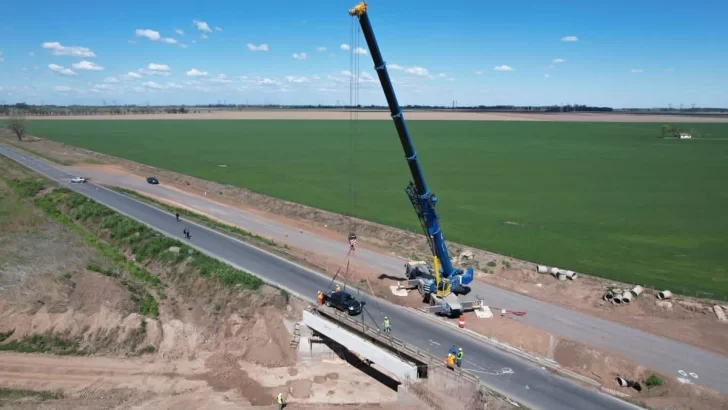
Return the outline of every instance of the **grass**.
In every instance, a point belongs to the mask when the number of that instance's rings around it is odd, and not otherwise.
[[[647,386],[651,388],[652,387],[662,386],[664,383],[662,379],[658,376],[653,374],[654,375],[649,376],[645,382]]]
[[[59,355],[85,355],[88,353],[80,348],[77,341],[65,339],[55,334],[49,332],[42,334],[34,334],[28,335],[19,340],[13,340],[4,344],[0,344],[0,351],[13,351],[23,353],[49,353]]]
[[[410,121],[409,125],[428,184],[441,200],[438,206],[445,235],[449,240],[515,257],[623,281],[670,289],[676,292],[721,298],[728,297],[728,212],[728,192],[723,188],[728,172],[728,124],[676,124],[701,137],[688,141],[660,139],[660,124],[634,123],[494,122],[460,121]],[[349,157],[349,121],[129,121],[58,120],[30,122],[28,133],[193,176],[247,188],[264,194],[413,231],[420,229],[403,189],[410,178],[392,121],[360,121],[353,166]],[[356,189],[356,202],[349,193],[350,178]]]
[[[246,272],[238,270],[213,258],[195,251],[179,241],[165,236],[96,202],[65,188],[60,188],[34,200],[35,204],[50,216],[82,235],[86,244],[95,248],[108,260],[117,263],[132,278],[153,288],[161,295],[165,286],[159,278],[137,264],[156,262],[172,265],[179,265],[192,255],[191,263],[199,272],[200,276],[213,278],[223,285],[234,289],[258,290],[263,284],[262,280]],[[140,313],[156,317],[158,313],[158,305],[153,296],[146,292],[138,292],[134,300],[140,304]],[[115,272],[91,264],[88,269],[113,277]],[[18,187],[17,192],[33,193],[21,189],[28,183],[15,180],[11,186]],[[129,261],[122,251],[125,249],[132,253],[136,262]],[[109,243],[99,239],[98,235],[107,235]],[[178,253],[169,251],[173,247],[180,248]],[[96,231],[93,235],[87,232],[95,227]]]
[[[63,398],[62,393],[58,392],[28,390],[0,387],[0,406],[23,399],[33,399],[40,401],[54,400]]]

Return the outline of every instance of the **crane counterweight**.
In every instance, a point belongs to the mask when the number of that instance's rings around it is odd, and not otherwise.
[[[426,299],[440,301],[448,312],[457,313],[461,308],[456,296],[449,291],[466,286],[473,280],[473,271],[470,267],[466,271],[453,267],[435,208],[438,201],[438,197],[429,191],[400,106],[397,100],[395,92],[370,22],[366,3],[362,2],[349,10],[349,14],[358,19],[369,50],[393,120],[398,134],[413,181],[404,189],[416,212],[431,249],[434,259],[430,275],[424,276],[412,274],[421,270],[408,271],[408,286],[415,284]]]

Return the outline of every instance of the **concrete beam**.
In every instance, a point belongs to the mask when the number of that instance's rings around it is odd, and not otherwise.
[[[307,326],[319,333],[335,341],[339,344],[380,366],[389,372],[403,382],[407,379],[416,381],[418,372],[415,364],[403,360],[397,356],[367,341],[324,318],[307,311],[303,311],[303,323]]]

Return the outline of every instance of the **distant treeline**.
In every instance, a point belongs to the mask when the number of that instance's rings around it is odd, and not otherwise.
[[[23,103],[8,105],[0,105],[0,115],[28,115],[49,116],[66,115],[70,116],[81,115],[110,115],[149,114],[183,114],[217,110],[229,111],[259,109],[287,109],[348,110],[354,109],[361,110],[388,110],[387,106],[369,105],[350,106],[346,105],[284,105],[214,104],[187,106],[183,105],[163,105],[159,106],[141,105],[116,105],[112,106],[72,105],[68,106],[50,105],[34,105]],[[490,106],[483,105],[475,106],[441,106],[409,105],[401,106],[405,110],[409,111],[420,110],[462,112],[492,112],[547,113],[576,112],[613,112],[643,114],[681,114],[728,113],[728,108],[693,107],[684,109],[662,108],[629,108],[617,109],[610,107],[601,107],[575,104],[569,105],[535,106],[498,105]]]

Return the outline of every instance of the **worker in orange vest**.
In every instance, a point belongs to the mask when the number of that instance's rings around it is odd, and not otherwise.
[[[318,291],[317,295],[318,305],[321,306],[323,305],[323,302],[324,296],[322,291]]]

